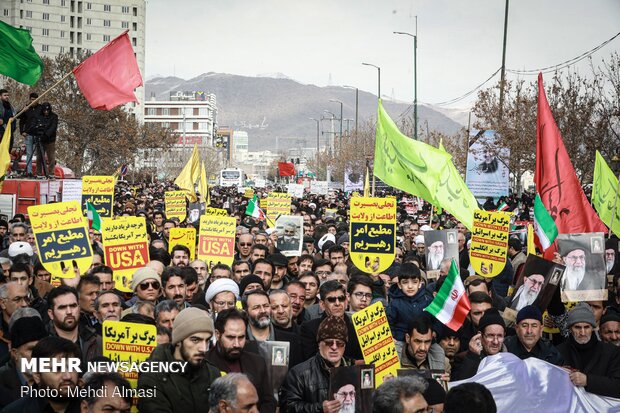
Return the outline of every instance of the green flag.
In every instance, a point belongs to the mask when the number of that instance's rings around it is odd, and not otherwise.
[[[86,201],[87,211],[87,217],[89,220],[90,228],[95,229],[93,230],[101,231],[101,218],[96,209],[91,203],[87,202]]]
[[[422,142],[410,138],[400,132],[383,107],[379,99],[374,162],[374,174],[387,184],[393,187],[419,197],[437,206],[435,198],[441,172],[450,160],[450,155]]]
[[[600,153],[596,150],[596,155],[592,193],[592,203],[601,219],[608,227],[611,227],[612,216],[614,212],[614,204],[616,201],[616,192],[618,189],[618,180],[617,178]],[[616,204],[615,212],[616,216],[613,220],[613,227],[611,230],[616,234],[620,234],[620,208]]]
[[[43,62],[32,46],[32,38],[28,30],[17,28],[0,21],[0,74],[10,77],[21,83],[33,86],[42,75],[44,67]]]
[[[440,182],[440,188],[437,193],[436,197],[438,204],[450,213],[465,225],[468,229],[472,230],[474,213],[478,206],[478,203],[475,197],[467,186],[454,164],[450,160],[447,167],[443,172]],[[438,149],[447,154],[441,142]]]

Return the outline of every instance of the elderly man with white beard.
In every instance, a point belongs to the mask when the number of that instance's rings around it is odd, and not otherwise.
[[[532,274],[528,276],[524,276],[524,281],[517,291],[511,304],[511,308],[517,311],[521,310],[524,307],[533,304],[538,296],[544,283],[545,277],[540,274]]]
[[[436,270],[440,269],[441,263],[444,257],[444,245],[442,241],[435,241],[429,246],[429,250],[427,252],[428,257],[427,260],[428,266],[427,270]]]
[[[562,282],[562,286],[563,290],[571,291],[580,290],[599,290],[605,288],[605,282],[604,278],[599,280],[598,277],[592,276],[595,274],[587,274],[587,260],[586,251],[582,248],[577,248],[568,252],[563,258],[566,268]]]

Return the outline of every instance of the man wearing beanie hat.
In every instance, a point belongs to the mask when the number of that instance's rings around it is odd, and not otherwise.
[[[171,342],[157,346],[150,355],[149,361],[166,363],[181,362],[184,366],[182,372],[148,372],[140,373],[138,380],[138,389],[145,391],[154,397],[140,397],[138,401],[138,410],[146,412],[162,411],[184,413],[200,411],[208,402],[208,388],[215,379],[220,376],[219,370],[205,359],[211,337],[214,331],[213,321],[205,311],[198,308],[189,307],[183,310],[177,315],[173,323],[172,336]]]
[[[280,390],[280,410],[285,411],[314,411],[338,412],[343,405],[340,401],[332,399],[329,394],[330,374],[330,369],[336,367],[350,365],[349,361],[344,357],[345,349],[348,339],[348,329],[347,324],[341,316],[327,316],[321,322],[316,337],[319,347],[318,353],[304,362],[290,369]]]
[[[579,303],[568,313],[567,324],[569,331],[569,338],[557,348],[564,359],[566,365],[575,370],[570,373],[570,380],[575,386],[582,387],[588,392],[604,396],[620,398],[620,355],[618,348],[608,343],[601,342],[593,332],[596,325],[595,317],[587,303]]]
[[[131,283],[131,288],[139,300],[144,301],[149,301],[154,303],[160,295],[161,279],[158,273],[153,269],[149,267],[143,267],[134,272]]]
[[[260,277],[254,274],[250,274],[242,278],[239,284],[240,297],[242,296],[247,292],[257,289],[264,289],[263,281]]]
[[[542,315],[537,306],[529,305],[522,308],[517,315],[515,328],[516,332],[516,336],[510,336],[506,338],[504,343],[508,352],[516,355],[521,359],[526,359],[530,357],[534,357],[559,366],[563,365],[563,361],[562,357],[550,341],[542,337],[543,328]]]
[[[459,363],[455,363],[451,376],[451,381],[462,380],[472,377],[477,373],[478,367],[484,357],[494,355],[506,350],[503,344],[504,340],[506,327],[503,319],[497,309],[491,308],[486,310],[479,323],[478,332],[469,342],[469,348],[463,360]]]
[[[11,344],[10,359],[7,364],[0,368],[0,409],[12,402],[20,398],[22,385],[33,385],[33,379],[31,375],[26,372],[22,373],[19,367],[22,359],[30,360],[32,350],[40,339],[49,336],[40,317],[26,317],[20,318],[15,321],[10,329]]]

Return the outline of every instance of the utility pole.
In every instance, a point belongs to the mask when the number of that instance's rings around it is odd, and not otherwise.
[[[502,63],[501,70],[500,90],[499,103],[499,123],[501,124],[503,116],[504,93],[505,83],[505,63],[506,55],[507,33],[508,16],[509,8],[509,0],[506,0],[505,7],[504,33],[503,40]]]

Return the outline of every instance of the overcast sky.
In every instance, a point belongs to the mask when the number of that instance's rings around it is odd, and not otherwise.
[[[415,32],[415,15],[418,15],[418,101],[429,103],[441,102],[457,97],[477,86],[501,66],[501,59],[505,2],[500,0],[311,0],[147,0],[146,45],[146,77],[175,75],[187,79],[206,72],[217,72],[251,76],[279,72],[302,83],[319,85],[352,85],[373,93],[377,92],[377,70],[360,64],[366,62],[381,66],[381,93],[405,101],[413,101],[413,38],[395,35],[393,31]],[[620,0],[514,0],[510,2],[506,67],[516,69],[534,69],[560,63],[592,48],[620,32]],[[592,56],[595,63],[620,47],[620,37]],[[578,67],[581,72],[589,71],[585,62]],[[469,99],[452,106],[461,107],[468,105]]]

